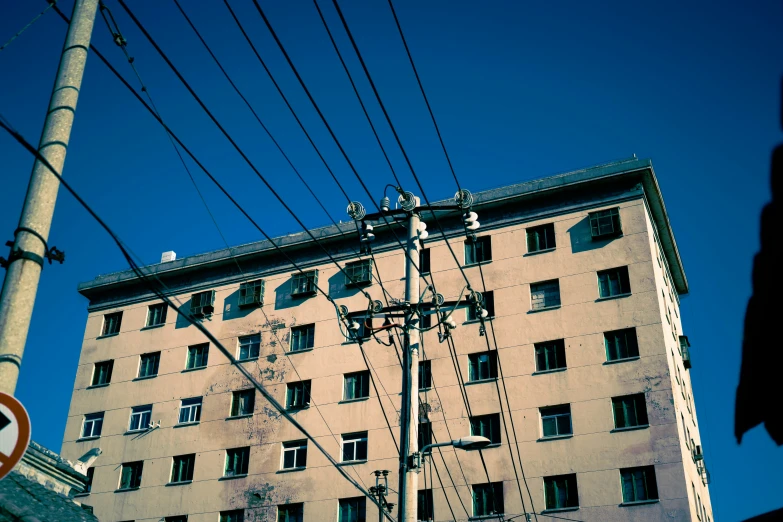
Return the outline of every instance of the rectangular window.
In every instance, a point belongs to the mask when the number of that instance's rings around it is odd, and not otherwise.
[[[366,506],[366,497],[354,497],[356,498],[342,499],[339,500],[339,517],[338,522],[365,522],[366,518],[365,508]]]
[[[318,274],[318,270],[306,271],[308,272],[296,273],[292,277],[291,297],[303,297],[315,295],[317,292]]]
[[[137,431],[149,429],[151,419],[152,405],[141,406],[133,407],[130,418],[129,431]]]
[[[427,420],[422,420],[418,425],[418,448],[420,452],[427,445],[432,444],[432,428],[431,423]],[[431,448],[428,452],[431,452]]]
[[[622,234],[622,230],[619,212],[619,208],[615,208],[594,212],[588,214],[591,231],[591,237],[595,240],[618,236]]]
[[[422,328],[431,328],[432,324],[432,322],[433,314],[429,313],[431,314],[424,314],[419,316],[420,320],[420,324],[419,327]]]
[[[553,437],[573,434],[572,433],[571,414],[570,405],[559,405],[550,407],[540,408],[540,412],[542,424],[542,429],[543,437]]]
[[[254,335],[240,336],[238,340],[239,347],[238,352],[238,360],[244,360],[251,359],[259,357],[261,340],[261,334],[252,334]]]
[[[244,509],[238,509],[240,510],[222,511],[220,513],[220,522],[244,522]]]
[[[627,294],[631,293],[629,278],[628,267],[624,266],[598,272],[599,297],[604,298]]]
[[[206,368],[208,361],[209,343],[200,344],[188,347],[188,356],[186,364],[186,369]]]
[[[244,475],[248,474],[249,465],[250,447],[244,447],[240,448],[227,449],[226,453],[226,464],[224,476],[229,477]]]
[[[188,516],[186,515],[180,515],[176,516],[173,516],[165,517],[165,522],[187,522],[188,520]]]
[[[629,358],[638,357],[639,353],[635,328],[629,328],[604,333],[607,357],[607,361],[612,361],[625,359]]]
[[[369,397],[370,375],[369,371],[363,371],[344,375],[344,400],[351,400]]]
[[[114,335],[119,333],[121,325],[122,317],[123,312],[117,312],[113,313],[104,315],[104,320],[102,332],[102,336]]]
[[[247,415],[251,415],[254,411],[255,395],[255,389],[250,389],[232,392],[232,399],[230,417],[235,417]]]
[[[430,256],[430,248],[424,248],[419,250],[419,271],[422,275],[431,273]]]
[[[95,362],[91,386],[96,386],[109,384],[111,380],[111,376],[113,368],[113,360],[110,360],[97,363]]]
[[[138,374],[138,378],[152,377],[157,376],[158,372],[161,352],[156,352],[154,353],[144,354],[140,356],[140,362]]]
[[[315,324],[310,324],[308,325],[297,326],[291,328],[291,332],[290,351],[295,352],[314,348],[314,338]]]
[[[554,224],[551,223],[526,229],[527,237],[527,243],[528,253],[532,253],[547,250],[554,249],[556,246]]]
[[[538,310],[560,306],[561,302],[559,284],[559,280],[552,280],[543,282],[535,283],[530,285],[531,295],[531,304],[532,310]]]
[[[287,409],[300,409],[309,407],[310,403],[311,380],[289,383],[287,387],[286,405]]]
[[[303,511],[304,513],[303,503],[294,504],[278,505],[278,513],[277,522],[303,522]]]
[[[165,303],[161,303],[157,304],[148,306],[148,310],[146,326],[149,327],[165,324],[166,320],[168,305]]]
[[[469,381],[472,382],[497,378],[497,355],[495,351],[486,351],[468,355],[469,369]]]
[[[418,376],[419,386],[419,390],[427,389],[432,387],[431,361],[419,361],[419,371]]]
[[[182,399],[179,414],[179,424],[196,423],[200,421],[200,417],[202,406],[202,397],[195,397],[195,398]]]
[[[535,344],[536,367],[536,371],[540,372],[566,368],[565,344],[563,339],[562,339]]]
[[[487,318],[495,316],[494,297],[494,291],[487,291],[482,293],[482,300],[480,304],[481,308],[487,310],[488,314]],[[470,305],[467,309],[467,321],[475,321],[479,320],[476,307]]]
[[[342,435],[342,462],[361,461],[367,460],[368,448],[368,444],[367,431],[358,433],[346,434]]]
[[[470,239],[465,241],[465,265],[469,265],[492,261],[491,240],[491,236],[477,237],[475,241]]]
[[[213,290],[192,294],[190,309],[190,316],[197,318],[202,318],[211,315],[214,311],[214,307],[215,291]]]
[[[473,500],[473,517],[487,516],[504,513],[503,492],[503,483],[500,482],[485,484],[476,484],[472,486]]]
[[[615,422],[615,428],[624,428],[648,425],[648,419],[646,407],[646,402],[644,393],[640,393],[626,396],[612,398],[613,407]]]
[[[434,513],[432,489],[426,489],[417,491],[417,516],[416,520],[419,522],[430,522],[434,520]]]
[[[122,463],[119,489],[132,489],[139,488],[141,484],[143,465],[143,461],[136,461],[138,462]]]
[[[287,442],[283,443],[281,469],[286,470],[306,467],[307,451],[307,440],[300,440],[302,441]]]
[[[620,469],[623,498],[623,503],[637,502],[658,499],[657,485],[654,466],[646,466],[634,468]]]
[[[345,283],[345,287],[360,286],[365,286],[372,283],[372,274],[373,269],[372,258],[348,263],[344,267]]]
[[[239,308],[262,306],[264,302],[264,296],[265,284],[264,280],[260,279],[243,283],[240,284],[238,304]]]
[[[471,435],[476,436],[481,436],[489,439],[492,444],[501,444],[500,421],[500,414],[489,414],[487,415],[475,416],[470,418],[471,431]]]
[[[579,503],[576,476],[575,473],[566,475],[553,476],[544,478],[545,506],[547,510],[578,507]]]
[[[194,468],[196,455],[194,454],[175,456],[173,460],[171,478],[170,482],[175,483],[192,481],[193,479]]]
[[[94,474],[95,468],[90,466],[87,470],[86,474],[87,480],[85,484],[85,488],[84,493],[90,493],[91,491],[92,484],[94,479]]]
[[[84,416],[82,432],[81,438],[98,437],[101,435],[104,416],[104,412],[88,414]]]

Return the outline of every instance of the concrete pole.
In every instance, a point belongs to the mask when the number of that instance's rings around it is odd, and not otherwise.
[[[13,394],[15,390],[40,277],[45,249],[43,242],[35,234],[22,230],[16,232],[13,250],[20,250],[24,257],[15,259],[7,268],[0,298],[0,391]],[[98,5],[98,0],[76,0],[65,42],[38,150],[58,172],[62,172]],[[36,159],[29,183],[24,205],[19,222],[19,228],[33,230],[47,241],[60,182]]]
[[[400,504],[398,514],[398,522],[412,522],[417,520],[418,470],[409,468],[410,457],[418,452],[419,397],[418,386],[418,374],[420,331],[409,326],[413,314],[409,314],[406,320],[405,338],[406,342],[405,358],[403,368],[401,435]],[[405,300],[412,305],[418,305],[420,294],[420,275],[418,270],[419,252],[418,228],[420,221],[419,215],[411,214],[408,219],[407,241],[406,282]],[[420,202],[416,197],[416,206]]]

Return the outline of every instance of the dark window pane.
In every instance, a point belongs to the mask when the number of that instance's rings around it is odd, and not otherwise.
[[[638,357],[639,355],[636,333],[634,328],[627,329],[608,332],[604,333],[607,355],[607,360],[611,361],[633,357]]]
[[[529,253],[555,248],[556,244],[555,243],[554,224],[547,224],[544,225],[527,229],[527,235],[528,251]]]
[[[425,248],[420,250],[419,255],[419,270],[421,274],[429,274],[431,269],[430,264],[430,248]]]
[[[426,389],[432,387],[431,361],[420,361],[419,364],[419,389]]]
[[[545,490],[545,499],[546,509],[559,509],[579,506],[578,495],[576,479],[576,475],[571,474],[569,475],[563,475],[544,478]]]

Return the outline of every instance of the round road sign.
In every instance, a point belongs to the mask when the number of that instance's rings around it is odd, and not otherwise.
[[[0,392],[0,480],[8,475],[21,459],[29,445],[31,432],[29,417],[23,405],[13,396]]]

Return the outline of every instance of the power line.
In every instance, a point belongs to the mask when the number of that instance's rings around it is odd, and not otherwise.
[[[46,0],[50,3],[46,8],[37,15],[27,24],[23,27],[16,33],[5,43],[0,47],[0,51],[4,50],[7,47],[17,38],[24,32],[28,29],[53,7],[57,2],[57,0]]]
[[[135,262],[127,248],[119,237],[78,194],[51,165],[46,158],[42,155],[20,134],[7,124],[5,118],[0,118],[0,126],[43,164],[74,197],[82,206],[111,237],[136,275],[147,287],[153,293],[171,307],[185,320],[194,326],[215,345],[239,372],[251,382],[254,386],[281,415],[298,429],[327,459],[339,473],[381,509],[383,508],[361,485],[348,475],[326,450],[255,378],[252,373],[245,369],[209,330],[172,302],[164,293]],[[156,275],[152,274],[161,286],[165,287]],[[388,513],[383,514],[390,520],[394,520]]]

